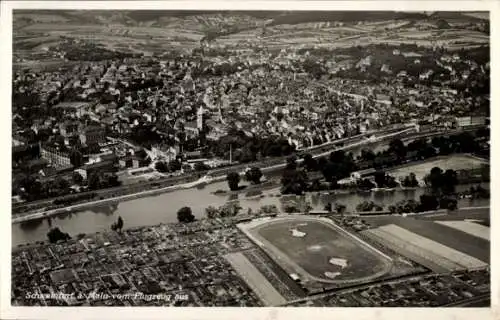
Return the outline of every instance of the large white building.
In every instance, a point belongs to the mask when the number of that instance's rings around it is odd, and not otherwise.
[[[176,159],[176,158],[178,154],[178,150],[176,150],[176,148],[168,146],[155,146],[151,148],[150,156],[152,160],[155,160],[161,159],[168,162]]]

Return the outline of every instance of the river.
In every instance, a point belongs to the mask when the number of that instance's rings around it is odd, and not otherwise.
[[[275,205],[281,208],[281,200],[278,196],[279,188],[270,189],[263,191],[263,197],[247,198],[245,191],[235,196],[212,194],[218,190],[228,190],[226,181],[207,185],[202,188],[185,189],[159,195],[131,200],[113,204],[109,204],[82,211],[64,214],[50,218],[37,220],[22,224],[18,223],[12,225],[12,246],[46,240],[46,235],[49,229],[56,226],[73,236],[82,233],[92,233],[109,229],[112,223],[116,221],[119,215],[123,218],[125,228],[173,222],[177,221],[177,210],[184,206],[190,206],[196,218],[203,218],[205,214],[205,208],[209,206],[220,206],[230,200],[238,199],[243,208],[241,212],[246,213],[249,207],[254,211],[258,210],[262,205]],[[311,204],[314,209],[323,209],[328,202],[338,202],[347,206],[347,210],[353,211],[358,204],[365,200],[371,200],[379,204],[388,205],[407,199],[418,199],[424,192],[424,188],[410,191],[378,192],[359,194],[342,194],[332,195],[325,193],[320,194],[315,193],[304,196]],[[489,205],[489,200],[485,199],[477,200],[464,199],[459,201],[459,207],[478,206],[484,206]],[[457,191],[468,189],[469,185],[457,186]]]

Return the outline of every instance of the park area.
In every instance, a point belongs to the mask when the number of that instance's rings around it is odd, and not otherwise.
[[[238,226],[257,244],[272,257],[274,261],[290,274],[296,274],[302,282],[316,281],[333,284],[343,284],[365,282],[378,278],[389,272],[392,266],[392,259],[383,253],[337,226],[331,221],[327,219],[303,216],[289,216],[266,220],[255,220]]]
[[[451,169],[456,170],[460,170],[477,169],[484,165],[489,165],[488,161],[475,157],[467,155],[454,155],[452,156],[440,157],[437,159],[426,161],[422,163],[407,166],[397,169],[389,171],[388,174],[395,177],[396,179],[403,178],[413,172],[416,176],[417,180],[422,181],[426,175],[430,173],[431,169],[435,167],[439,167],[443,170]]]

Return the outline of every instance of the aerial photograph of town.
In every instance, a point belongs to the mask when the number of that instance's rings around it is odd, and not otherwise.
[[[490,14],[482,11],[327,11],[45,10],[15,9],[12,16],[11,270],[10,301],[12,306],[305,307],[491,307],[490,250]]]

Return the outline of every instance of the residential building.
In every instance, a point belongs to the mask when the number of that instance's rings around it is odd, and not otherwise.
[[[80,134],[80,142],[85,145],[100,143],[104,142],[106,141],[105,132],[104,128],[97,126],[89,126],[85,128],[84,128]]]
[[[112,161],[102,161],[97,163],[87,164],[80,169],[85,170],[86,174],[86,176],[88,176],[94,172],[103,172],[101,173],[115,172],[116,170],[114,166],[114,162]]]
[[[71,163],[69,155],[69,153],[60,151],[55,148],[49,147],[42,147],[41,150],[41,156],[42,158],[47,160],[52,166],[58,169],[63,169],[71,167]]]
[[[458,128],[464,128],[474,126],[485,125],[486,123],[486,117],[482,116],[468,116],[464,117],[457,117],[455,121]]]
[[[59,127],[60,133],[63,137],[67,138],[71,137],[78,136],[79,129],[80,123],[77,121],[67,120],[60,124]]]

